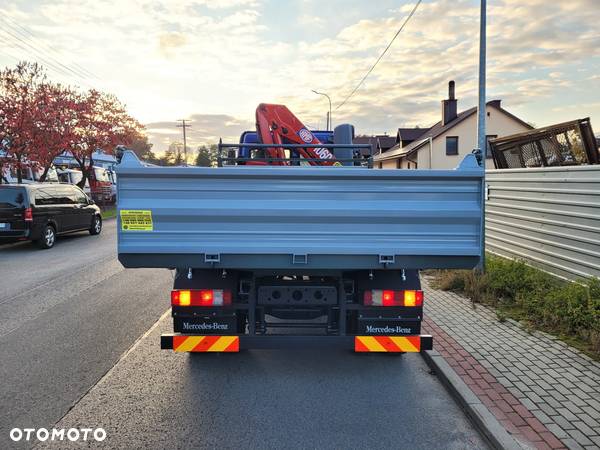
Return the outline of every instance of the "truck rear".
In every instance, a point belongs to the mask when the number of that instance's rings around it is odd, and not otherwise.
[[[236,165],[214,168],[192,167],[159,167],[142,164],[132,152],[125,152],[118,170],[118,251],[120,263],[129,268],[170,268],[175,272],[171,301],[174,333],[162,335],[160,347],[181,352],[235,352],[242,349],[339,346],[359,352],[417,352],[432,348],[432,336],[421,334],[424,298],[418,270],[437,268],[473,268],[479,263],[482,251],[482,190],[483,172],[474,155],[467,156],[456,170],[375,170],[354,165],[313,167]]]

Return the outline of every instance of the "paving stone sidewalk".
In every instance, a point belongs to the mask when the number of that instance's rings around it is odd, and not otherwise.
[[[539,448],[600,449],[600,364],[555,338],[544,333],[529,333],[513,321],[500,322],[492,310],[479,304],[474,309],[471,301],[454,293],[435,290],[429,286],[427,277],[421,277],[425,296],[425,310],[424,331],[434,335],[434,346],[511,434],[525,447]]]

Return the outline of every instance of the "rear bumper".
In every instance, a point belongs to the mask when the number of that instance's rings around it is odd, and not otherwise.
[[[23,224],[22,223],[17,226],[20,228],[14,228],[16,224],[12,223],[9,225],[10,229],[6,229],[4,228],[0,229],[0,241],[29,240],[33,240],[38,239],[41,232],[39,223],[35,222],[30,222],[28,221]],[[3,222],[4,220],[0,218],[0,222]]]
[[[5,241],[9,241],[27,239],[31,239],[31,233],[28,229],[26,230],[18,230],[0,231],[0,242]]]
[[[283,335],[233,335],[225,336],[203,335],[163,334],[161,338],[161,349],[167,349],[179,352],[236,352],[243,349],[263,349],[312,348],[321,349],[325,347],[350,349],[356,352],[393,352],[397,353],[418,352],[432,349],[433,340],[431,335],[399,336],[305,336]]]

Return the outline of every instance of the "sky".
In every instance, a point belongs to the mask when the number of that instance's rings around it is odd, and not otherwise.
[[[412,0],[4,0],[0,1],[0,66],[13,65],[19,60],[38,61],[47,67],[50,78],[58,82],[111,92],[126,104],[130,113],[145,125],[150,140],[159,153],[172,142],[182,140],[177,119],[191,119],[187,142],[190,147],[224,141],[236,142],[243,130],[254,129],[254,110],[260,102],[285,104],[310,128],[325,128],[328,100],[311,92],[312,88],[330,95],[333,102],[333,124],[353,123],[358,134],[395,134],[399,126],[430,126],[440,119],[440,101],[447,96],[447,81],[455,80],[459,111],[476,105],[478,64],[479,2],[475,0],[424,0],[399,37],[357,93],[343,107],[335,109],[357,84],[399,28],[416,2]],[[504,108],[537,127],[590,116],[597,135],[600,131],[600,0],[488,0],[488,100],[501,99]]]

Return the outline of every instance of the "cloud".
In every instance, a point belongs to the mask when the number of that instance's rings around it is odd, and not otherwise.
[[[588,109],[600,108],[600,100],[595,102],[581,103],[577,104],[565,105],[561,105],[560,107],[556,107],[552,109],[555,112],[561,112],[565,110],[575,111],[579,114],[584,111]]]
[[[218,9],[238,7],[242,6],[249,7],[255,7],[259,6],[261,2],[257,0],[193,0],[189,3],[203,5],[211,9]]]
[[[411,21],[363,86],[341,110],[334,112],[334,120],[352,120],[374,132],[392,128],[397,124],[413,124],[430,125],[439,119],[439,101],[446,96],[447,80],[456,79],[461,110],[473,106],[476,102],[479,10],[475,2],[468,0],[441,0],[423,3]],[[506,106],[532,106],[563,97],[567,101],[585,85],[568,81],[571,69],[592,64],[600,54],[600,34],[597,30],[600,10],[592,0],[574,0],[570,2],[549,2],[538,0],[500,0],[489,7],[488,48],[488,98],[503,98]],[[397,29],[414,5],[403,5],[393,17],[362,20],[343,29],[339,34],[316,43],[300,43],[301,52],[319,58],[319,70],[311,73],[320,80],[319,88],[331,94],[338,103],[351,91]],[[306,97],[301,100],[286,95],[285,101],[296,104],[298,110],[314,115],[316,101]]]
[[[297,19],[298,24],[303,26],[316,28],[320,29],[324,29],[327,25],[326,20],[321,17],[316,16],[311,14],[300,14]]]
[[[162,54],[168,57],[171,51],[183,46],[187,41],[186,36],[176,32],[166,33],[159,36],[159,47]]]
[[[351,8],[365,8],[359,19],[333,27],[328,17],[316,38],[305,25],[306,35],[295,38],[273,32],[272,20],[281,20],[281,14],[273,15],[263,0],[109,0],[100,8],[95,0],[44,0],[33,10],[23,0],[0,7],[0,12],[26,25],[42,40],[77,61],[82,66],[99,75],[99,80],[87,80],[100,88],[114,93],[127,103],[132,113],[156,131],[150,133],[157,143],[179,138],[181,130],[174,127],[176,118],[193,116],[198,120],[190,131],[193,142],[214,142],[220,136],[235,140],[243,129],[253,128],[253,111],[259,102],[286,103],[306,124],[323,125],[327,103],[324,98],[310,93],[312,88],[331,94],[335,108],[353,89],[401,25],[415,2],[375,16],[375,3]],[[545,116],[558,103],[567,103],[597,93],[598,80],[592,70],[600,63],[599,0],[570,0],[566,3],[543,0],[497,0],[489,3],[488,32],[488,98],[502,98],[504,106],[528,112],[524,120],[547,123]],[[402,125],[430,125],[439,119],[439,101],[446,96],[448,80],[456,79],[460,110],[473,106],[476,102],[479,9],[476,0],[426,0],[362,87],[343,108],[333,111],[334,124],[352,122],[360,133],[389,132]],[[298,15],[284,14],[294,25],[319,24],[317,3],[304,2]],[[341,11],[351,3],[345,0],[329,0],[338,3]],[[3,47],[7,52],[22,53],[16,45]]]

